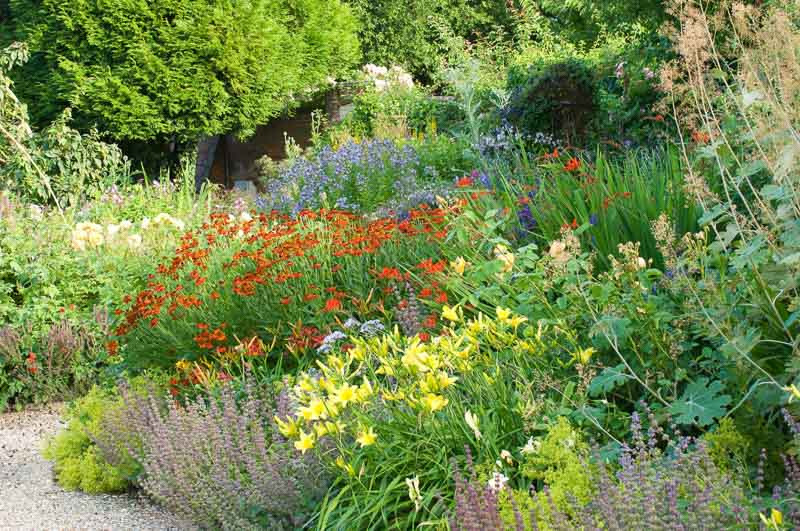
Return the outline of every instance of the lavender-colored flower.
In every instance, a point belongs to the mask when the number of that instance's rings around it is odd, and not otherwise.
[[[346,339],[347,335],[340,331],[333,331],[325,337],[320,345],[317,349],[317,353],[326,353],[330,352],[337,342]]]
[[[314,453],[299,454],[281,434],[273,419],[285,420],[293,414],[289,394],[283,390],[276,398],[254,384],[247,384],[244,389],[234,389],[230,384],[214,394],[204,394],[184,405],[161,397],[157,391],[134,392],[124,384],[119,388],[125,404],[121,410],[105,419],[102,440],[95,441],[106,459],[113,463],[127,454],[140,464],[143,473],[138,483],[149,496],[175,513],[196,523],[204,529],[296,529],[305,527],[310,515],[311,501],[321,499],[327,489],[328,478]]]
[[[367,337],[373,337],[385,332],[385,326],[378,320],[370,320],[361,324],[359,331],[360,334]]]

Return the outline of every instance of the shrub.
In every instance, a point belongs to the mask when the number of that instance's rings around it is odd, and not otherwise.
[[[274,398],[250,385],[236,391],[232,384],[222,388],[218,394],[202,394],[194,401],[182,406],[153,392],[146,396],[138,396],[123,387],[122,394],[125,404],[121,420],[135,435],[134,442],[125,434],[114,433],[111,439],[127,445],[129,453],[142,467],[141,486],[148,495],[172,511],[205,527],[228,529],[262,528],[277,529],[296,529],[303,526],[327,487],[327,477],[314,456],[297,453],[274,428],[272,418],[288,416],[289,403],[285,394]]]
[[[110,464],[96,444],[96,440],[107,437],[106,429],[107,423],[116,413],[123,403],[116,393],[94,386],[88,394],[71,405],[67,412],[67,427],[47,442],[44,452],[46,458],[53,461],[57,481],[64,488],[70,490],[81,490],[88,493],[100,493],[121,492],[127,490],[135,478],[137,467],[135,462],[130,459],[123,460],[114,465]]]
[[[521,130],[530,134],[541,132],[552,134],[561,139],[568,141],[584,135],[595,111],[595,92],[590,66],[575,60],[538,67],[533,67],[523,75],[517,74],[512,71],[510,85],[514,87],[508,107],[503,110],[503,118]]]
[[[24,99],[28,101],[36,121],[50,120],[67,105],[73,106],[75,121],[79,128],[97,127],[116,140],[196,141],[199,137],[236,131],[245,135],[294,104],[296,94],[324,85],[327,77],[340,75],[357,61],[359,52],[354,18],[347,7],[337,0],[309,0],[299,3],[280,0],[259,0],[241,5],[188,1],[86,2],[36,1],[20,0],[12,3],[12,18],[20,35],[32,45],[33,57],[25,71]]]

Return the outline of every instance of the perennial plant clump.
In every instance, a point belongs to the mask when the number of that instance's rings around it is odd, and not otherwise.
[[[124,298],[125,306],[115,312],[121,317],[114,333],[119,339],[125,364],[135,369],[151,366],[169,367],[178,362],[241,360],[239,345],[253,346],[245,351],[251,359],[268,354],[268,363],[276,364],[289,352],[300,360],[303,354],[317,348],[330,329],[347,318],[391,320],[391,283],[409,276],[400,270],[415,267],[424,275],[436,266],[436,243],[446,236],[446,211],[424,207],[412,211],[404,221],[383,218],[368,221],[352,213],[336,210],[301,211],[295,219],[276,214],[252,216],[245,212],[237,218],[217,213],[197,231],[186,233],[174,256],[157,267],[144,290]]]
[[[266,183],[266,194],[261,198],[260,207],[267,211],[274,210],[296,214],[303,210],[323,207],[357,211],[369,211],[395,197],[407,197],[416,192],[423,168],[415,150],[409,143],[401,146],[390,140],[365,140],[361,142],[351,141],[336,149],[327,146],[311,158],[299,158],[275,179]]]
[[[141,467],[140,485],[148,495],[171,510],[203,526],[225,529],[295,529],[306,524],[314,500],[320,498],[327,489],[327,477],[314,454],[301,455],[293,449],[275,428],[272,418],[290,415],[290,404],[285,393],[274,396],[250,383],[237,390],[231,384],[223,387],[216,393],[205,393],[184,405],[166,399],[154,390],[145,395],[134,393],[124,384],[120,389],[124,405],[119,416],[107,425],[108,438],[117,445],[105,455],[112,461],[121,457],[135,459]]]

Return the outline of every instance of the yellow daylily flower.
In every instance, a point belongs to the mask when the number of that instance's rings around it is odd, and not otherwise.
[[[357,400],[357,390],[359,389],[346,383],[345,382],[340,389],[336,391],[335,395],[335,399],[339,404],[346,405]]]
[[[448,399],[440,395],[438,395],[431,393],[427,393],[423,399],[423,404],[425,408],[432,413],[442,409],[449,403]]]
[[[351,464],[345,462],[342,456],[339,456],[335,461],[336,465],[343,470],[350,476],[355,476],[355,470]]]
[[[298,429],[297,425],[295,421],[290,419],[291,420],[284,421],[282,420],[277,416],[273,418],[278,426],[279,430],[285,437],[290,438],[294,438],[298,433]]]
[[[498,307],[496,309],[496,314],[499,321],[504,322],[504,323],[508,321],[511,316],[511,310],[506,308]]]
[[[516,330],[521,324],[528,321],[527,317],[516,315],[518,316],[511,317],[508,321],[511,326]]]
[[[451,267],[459,276],[462,276],[467,268],[470,264],[464,260],[464,258],[460,256],[453,261],[449,262]]]
[[[590,360],[593,355],[596,351],[594,348],[590,347],[579,351],[574,354],[575,358],[582,364],[587,364]]]
[[[791,384],[791,385],[784,387],[783,390],[789,393],[790,393],[789,402],[793,401],[795,399],[800,399],[800,390],[795,384]]]
[[[426,351],[428,346],[420,342],[416,337],[406,349],[404,354],[401,359],[403,365],[410,370],[416,370],[423,372],[429,370],[429,355]]]
[[[461,319],[458,313],[458,306],[452,307],[445,305],[442,310],[442,317],[453,322],[457,322]]]
[[[302,453],[304,454],[307,450],[314,448],[314,438],[312,434],[308,434],[301,430],[300,433],[299,440],[294,443],[294,447]]]
[[[372,427],[368,428],[370,429],[360,431],[358,435],[356,440],[362,448],[373,444],[377,441],[377,436]]]

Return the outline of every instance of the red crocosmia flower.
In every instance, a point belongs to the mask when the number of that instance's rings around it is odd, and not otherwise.
[[[220,298],[220,294],[216,291],[215,291],[211,293],[210,296],[212,299],[216,300]]]
[[[423,322],[423,326],[427,328],[433,328],[435,327],[437,323],[437,319],[436,315],[432,314],[431,313]]]
[[[433,293],[431,288],[423,288],[419,293],[419,297],[422,298],[427,298],[431,297]]]
[[[435,300],[437,301],[435,302],[442,304],[446,304],[448,300],[447,294],[445,292],[441,291],[437,296]]]
[[[392,279],[400,281],[403,277],[399,270],[395,268],[384,267],[381,272],[378,276],[378,278],[383,279]]]
[[[304,302],[309,302],[314,300],[318,298],[319,296],[315,294],[311,293],[307,293],[303,298]]]
[[[546,153],[544,156],[545,159],[555,159],[559,158],[559,153],[557,148],[556,147],[552,153]]]
[[[150,324],[149,322],[151,328],[152,328],[156,327],[158,323],[158,319],[157,318],[153,318],[152,320],[151,318]]]
[[[625,192],[622,194],[624,198],[630,198],[632,194],[630,193],[632,192]]]
[[[106,346],[107,348],[107,352],[109,356],[116,356],[118,352],[119,343],[115,340],[110,340],[112,341],[107,342]]]
[[[456,185],[460,188],[464,188],[472,186],[474,182],[472,178],[469,176],[464,176],[457,181]]]
[[[664,122],[664,116],[660,114],[657,114],[654,118],[655,121],[660,122]]]
[[[332,298],[327,300],[325,304],[324,311],[329,312],[333,312],[341,309],[342,305],[341,301],[335,298]]]
[[[575,218],[573,218],[573,220],[571,224],[570,223],[570,228],[575,229],[579,228],[578,227],[577,219]]]
[[[340,264],[336,264],[331,268],[331,272],[334,273],[338,272],[342,267]]]
[[[573,172],[578,170],[580,168],[581,164],[580,160],[574,157],[572,157],[564,167],[565,171],[569,172]]]
[[[280,302],[281,302],[282,305],[289,305],[291,301],[289,297],[284,297],[286,298],[282,298]]]
[[[207,330],[208,328],[208,324],[203,323],[200,323],[196,324],[196,327],[201,330]]]

